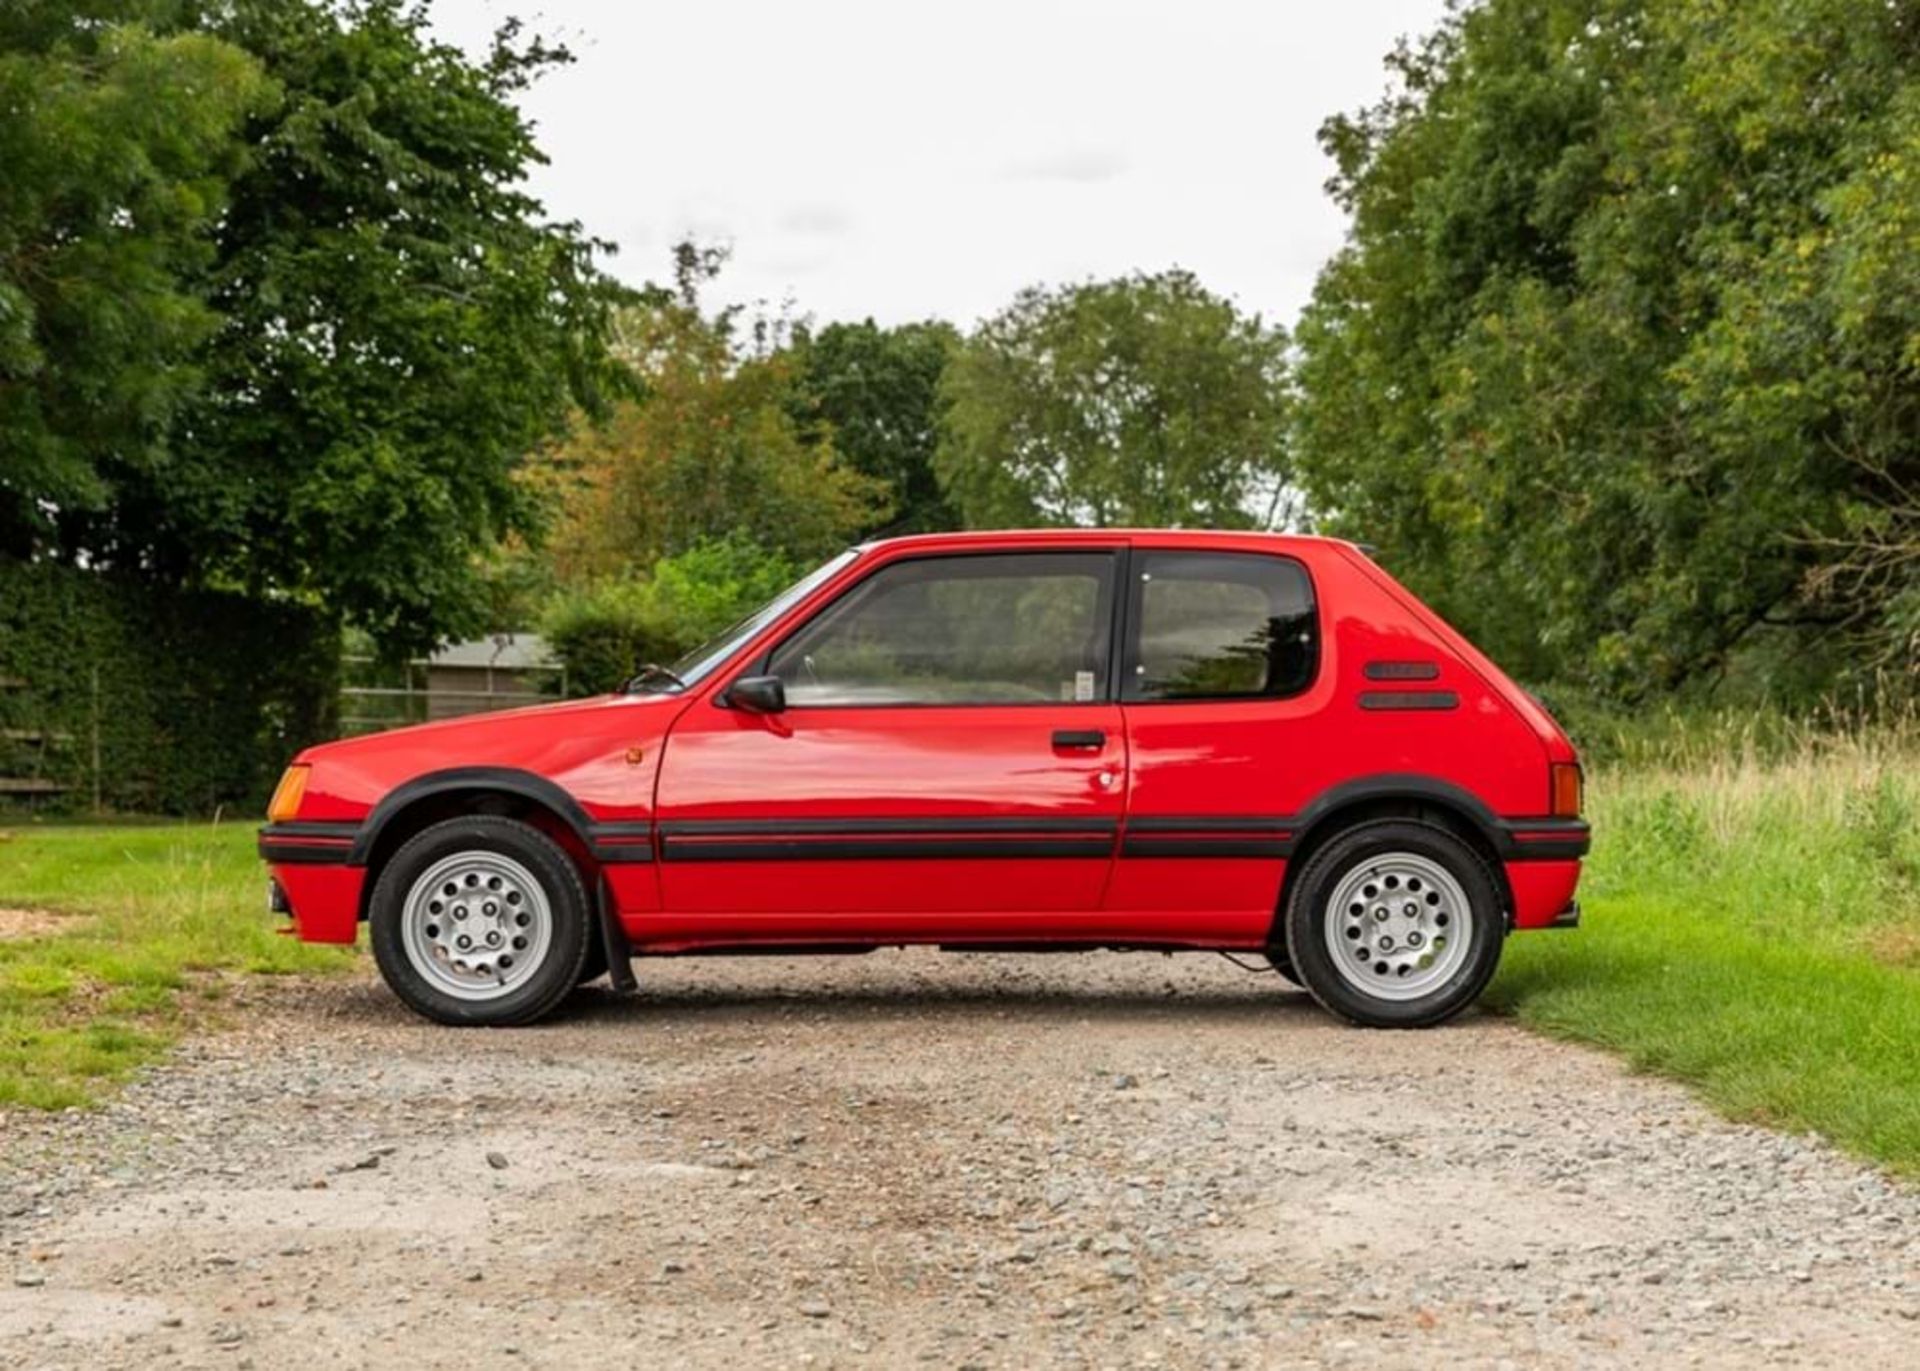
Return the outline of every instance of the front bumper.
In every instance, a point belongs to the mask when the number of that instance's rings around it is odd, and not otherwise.
[[[349,862],[361,828],[360,824],[304,821],[269,823],[258,831],[258,850],[262,860],[275,865],[335,865]]]
[[[365,868],[348,866],[343,863],[277,862],[269,864],[270,890],[278,892],[274,912],[291,913],[294,934],[303,941],[352,945],[357,935]]]

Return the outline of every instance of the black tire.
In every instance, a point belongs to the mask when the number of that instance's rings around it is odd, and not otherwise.
[[[1300,983],[1330,1012],[1357,1025],[1387,1028],[1420,1028],[1438,1025],[1463,1011],[1481,994],[1497,968],[1506,930],[1498,882],[1482,856],[1449,829],[1416,819],[1387,819],[1362,823],[1340,833],[1315,851],[1292,883],[1283,916],[1285,951]],[[1451,876],[1465,896],[1471,931],[1463,961],[1429,992],[1412,999],[1394,999],[1364,992],[1337,968],[1326,931],[1325,913],[1341,882],[1360,867],[1392,853],[1410,853],[1436,864]]]
[[[1273,970],[1283,979],[1292,985],[1300,986],[1300,979],[1283,945],[1274,945],[1267,948],[1265,955]]]
[[[605,975],[609,968],[603,936],[596,920],[588,930],[585,953],[575,984],[584,985]]]
[[[369,903],[370,940],[381,974],[394,993],[415,1012],[440,1023],[456,1026],[505,1026],[531,1023],[551,1011],[577,984],[594,929],[589,902],[577,869],[559,844],[528,824],[501,816],[458,816],[430,826],[406,842],[381,869]],[[455,854],[476,851],[504,855],[531,874],[546,897],[552,927],[541,963],[508,993],[485,1000],[463,999],[434,985],[408,958],[402,927],[407,897],[415,882],[437,863]]]

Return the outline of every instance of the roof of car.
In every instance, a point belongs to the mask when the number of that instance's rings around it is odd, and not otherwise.
[[[1045,544],[1108,544],[1138,540],[1196,546],[1266,544],[1281,546],[1354,546],[1344,540],[1313,535],[1230,529],[1098,528],[1041,528],[1033,529],[977,530],[906,535],[871,540],[861,546],[867,549],[932,548],[1013,542]]]

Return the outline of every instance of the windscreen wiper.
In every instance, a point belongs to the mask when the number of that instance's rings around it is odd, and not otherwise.
[[[638,692],[647,682],[657,679],[663,679],[684,692],[688,684],[677,674],[669,668],[656,664],[648,663],[642,665],[637,673],[625,682],[620,693],[625,694]]]

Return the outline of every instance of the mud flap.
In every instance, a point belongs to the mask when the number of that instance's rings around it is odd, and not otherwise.
[[[616,993],[627,994],[636,993],[638,986],[631,966],[632,952],[616,912],[607,881],[603,877],[596,882],[598,914],[610,986]]]

